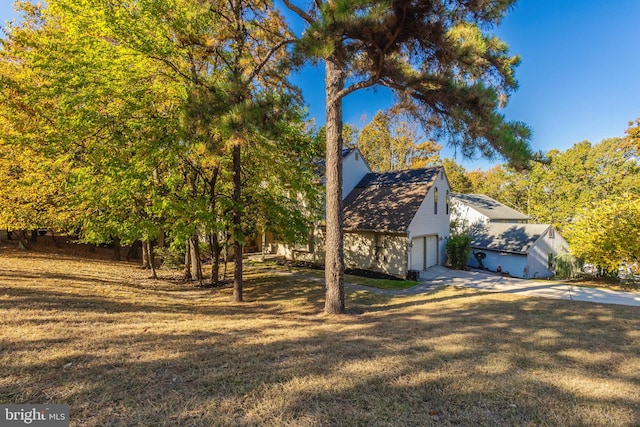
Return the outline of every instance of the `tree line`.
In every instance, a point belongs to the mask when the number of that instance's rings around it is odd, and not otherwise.
[[[515,2],[331,0],[297,4],[287,0],[280,9],[268,0],[137,0],[115,2],[106,0],[49,0],[44,4],[16,1],[23,19],[3,29],[0,54],[0,165],[5,203],[0,206],[0,225],[13,229],[52,228],[74,232],[83,241],[125,243],[142,239],[149,263],[153,269],[154,241],[185,249],[186,261],[197,264],[200,238],[206,235],[214,262],[214,281],[221,248],[229,242],[240,255],[245,236],[257,230],[270,230],[286,241],[303,240],[325,204],[326,243],[326,313],[344,312],[341,199],[342,99],[355,91],[376,86],[389,87],[397,96],[397,109],[418,118],[426,132],[445,139],[467,156],[501,157],[518,171],[530,160],[529,129],[524,123],[507,121],[499,111],[517,85],[514,72],[520,58],[509,53],[508,45],[490,33]],[[326,126],[321,144],[304,113],[304,100],[288,76],[304,63],[325,63]],[[404,156],[401,143],[390,158],[375,150],[382,163],[397,167],[429,156]],[[242,256],[235,256],[234,301],[242,301]],[[326,156],[324,201],[318,193],[317,157]],[[294,35],[283,11],[300,17],[305,27]],[[396,137],[406,145],[409,136],[400,134]],[[197,265],[188,273],[199,276]]]
[[[221,247],[230,241],[235,248],[234,300],[242,301],[242,246],[245,235],[268,228],[291,242],[306,237],[315,209],[299,210],[297,194],[312,202],[317,200],[312,161],[319,154],[304,117],[301,97],[289,84],[283,63],[289,60],[285,47],[291,36],[280,15],[266,3],[241,1],[210,4],[203,2],[124,2],[51,0],[45,7],[22,1],[23,21],[10,27],[2,41],[2,66],[1,161],[5,199],[0,210],[0,223],[12,229],[47,227],[73,232],[81,241],[92,243],[142,241],[146,261],[155,276],[153,242],[164,241],[175,248],[187,247],[187,275],[201,281],[199,238],[206,235],[213,260],[212,281],[217,282]]]

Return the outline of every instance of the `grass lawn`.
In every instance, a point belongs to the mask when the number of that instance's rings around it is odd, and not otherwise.
[[[381,289],[392,290],[399,290],[411,288],[419,284],[417,281],[405,280],[381,279],[359,276],[351,274],[345,274],[344,281],[348,283]],[[311,276],[324,279],[324,270],[313,269],[301,267],[293,267],[287,269],[287,271],[300,273],[305,276]],[[259,266],[275,266],[278,264],[269,262],[265,263],[253,262],[248,265]]]
[[[286,269],[259,265],[247,267],[245,289],[246,303],[231,304],[232,289],[203,289],[179,282],[177,273],[161,269],[159,282],[148,279],[149,273],[129,264],[42,253],[20,253],[0,247],[0,403],[69,403],[73,426],[152,426],[267,425],[271,426],[568,425],[610,426],[640,424],[640,308],[530,298],[449,288],[421,296],[395,297],[360,291],[347,294],[348,315],[324,316],[322,280],[302,277]]]

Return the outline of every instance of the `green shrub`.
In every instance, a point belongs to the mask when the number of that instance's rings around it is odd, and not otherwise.
[[[551,265],[550,269],[554,271],[556,277],[570,279],[578,277],[582,274],[582,263],[576,258],[570,254],[566,253],[565,254],[561,254],[554,257],[553,258],[550,256]]]
[[[447,254],[452,268],[457,269],[466,269],[468,259],[471,253],[471,238],[467,235],[452,235],[448,240],[446,244]]]

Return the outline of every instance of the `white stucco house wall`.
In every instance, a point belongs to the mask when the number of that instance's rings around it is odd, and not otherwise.
[[[487,196],[476,194],[453,194],[452,199],[452,222],[458,226],[458,232],[466,232],[472,239],[472,254],[468,260],[469,267],[482,268],[520,278],[553,277],[552,262],[559,254],[568,253],[569,244],[550,224],[529,224],[527,216]]]

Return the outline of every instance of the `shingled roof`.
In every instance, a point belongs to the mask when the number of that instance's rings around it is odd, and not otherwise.
[[[475,249],[481,249],[520,254],[527,254],[530,249],[535,243],[551,226],[548,224],[521,224],[499,223],[487,223],[480,229],[474,231],[471,235],[472,241],[471,246]]]
[[[388,232],[406,232],[410,224],[438,175],[441,167],[419,169],[382,173],[368,173],[347,197],[344,202],[344,230],[364,230]]]
[[[523,221],[527,221],[529,217],[487,196],[480,194],[457,194],[452,194],[452,196],[484,215],[491,221],[515,221],[519,222]]]

